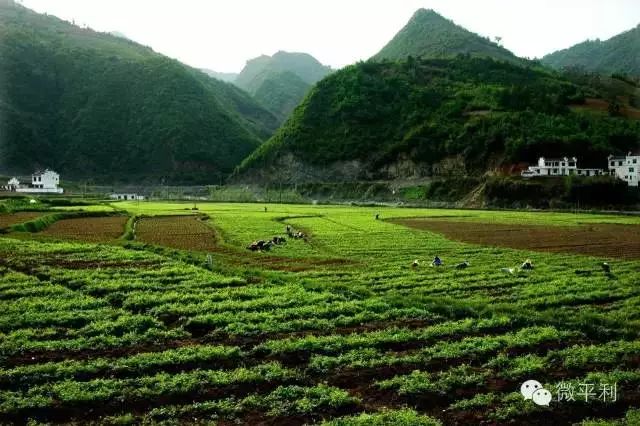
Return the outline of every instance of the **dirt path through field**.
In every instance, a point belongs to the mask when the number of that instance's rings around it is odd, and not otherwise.
[[[414,228],[431,231],[441,234],[450,239],[463,242],[486,245],[538,251],[575,253],[594,256],[630,259],[640,259],[640,226],[634,225],[604,224],[592,224],[570,227],[504,224],[425,219],[419,218],[398,219],[391,222]]]

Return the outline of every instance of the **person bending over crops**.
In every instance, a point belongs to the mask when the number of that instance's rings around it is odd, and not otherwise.
[[[470,265],[468,261],[466,259],[465,261],[456,265],[456,269],[465,269],[469,267]]]
[[[435,256],[433,261],[431,265],[437,267],[442,266],[442,260],[437,256]]]
[[[532,263],[528,258],[521,266],[521,269],[524,270],[532,270],[534,269],[534,265]]]

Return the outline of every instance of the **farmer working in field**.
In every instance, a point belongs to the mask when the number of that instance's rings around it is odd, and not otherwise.
[[[521,266],[521,269],[524,270],[533,270],[534,268],[534,266],[528,258]]]
[[[437,256],[435,256],[433,261],[432,262],[432,266],[438,267],[442,265],[442,260]]]

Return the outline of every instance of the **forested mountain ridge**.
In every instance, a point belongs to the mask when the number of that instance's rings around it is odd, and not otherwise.
[[[524,60],[517,57],[511,52],[488,39],[471,32],[438,14],[434,10],[419,9],[401,31],[377,54],[371,59],[375,61],[386,60],[404,60],[409,56],[415,57],[436,58],[451,57],[460,54],[469,54],[475,56],[489,57],[500,60],[522,63]]]
[[[272,56],[263,55],[248,61],[246,65],[234,82],[239,87],[245,90],[252,95],[263,105],[279,117],[283,121],[287,118],[295,106],[299,104],[313,84],[325,77],[331,72],[331,68],[323,65],[311,55],[304,53],[296,53],[279,51]]]
[[[640,145],[640,122],[598,112],[577,110],[570,105],[584,105],[586,100],[600,96],[594,89],[572,83],[560,75],[542,68],[524,67],[502,61],[463,55],[455,58],[439,59],[410,59],[403,62],[366,62],[344,68],[319,82],[278,132],[242,163],[235,177],[239,181],[279,182],[350,181],[419,177],[451,173],[457,175],[481,175],[493,168],[509,164],[535,161],[538,156],[577,155],[583,166],[605,167],[607,154],[623,153]]]
[[[616,73],[625,74],[636,77],[640,77],[640,25],[605,41],[597,40],[589,40],[578,44],[570,48],[558,51],[545,56],[541,60],[544,64],[558,69],[569,68],[579,68],[587,71],[608,74]]]
[[[227,174],[277,128],[277,119],[244,92],[230,84],[219,81],[129,40],[80,28],[52,16],[41,15],[7,0],[0,1],[0,73],[2,84],[0,88],[0,167],[7,171],[26,173],[37,167],[52,167],[67,177],[91,177],[95,179],[166,179],[183,182],[210,181]]]

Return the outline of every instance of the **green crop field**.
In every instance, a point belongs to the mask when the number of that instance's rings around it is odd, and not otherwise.
[[[535,251],[509,248],[509,242],[473,244],[425,229],[406,226],[402,219],[475,223],[479,229],[488,224],[502,224],[515,233],[521,225],[545,227],[547,233],[605,225],[620,227],[635,239],[640,217],[588,214],[415,209],[370,207],[198,203],[195,211],[193,203],[125,202],[81,207],[96,214],[103,210],[126,212],[132,219],[122,221],[122,237],[99,244],[81,241],[81,231],[68,241],[51,226],[49,231],[24,232],[28,227],[5,228],[0,245],[0,423],[197,424],[464,425],[471,424],[640,425],[640,256],[592,257],[573,252],[570,231],[551,247],[538,244]],[[548,407],[525,399],[520,392],[522,382],[536,380],[553,395]],[[305,235],[263,252],[245,249],[252,242],[286,235],[286,226]],[[113,234],[114,218],[107,234],[96,217],[86,216],[81,221],[101,236]],[[618,241],[606,239],[579,243],[614,247]],[[3,223],[14,224],[21,218],[6,212]],[[526,258],[536,266],[532,271],[518,268]],[[429,263],[437,254],[445,265],[432,268]],[[177,220],[153,220],[153,216],[180,215]],[[454,267],[465,260],[470,265],[464,269]],[[602,269],[603,261],[611,265],[609,274]]]

